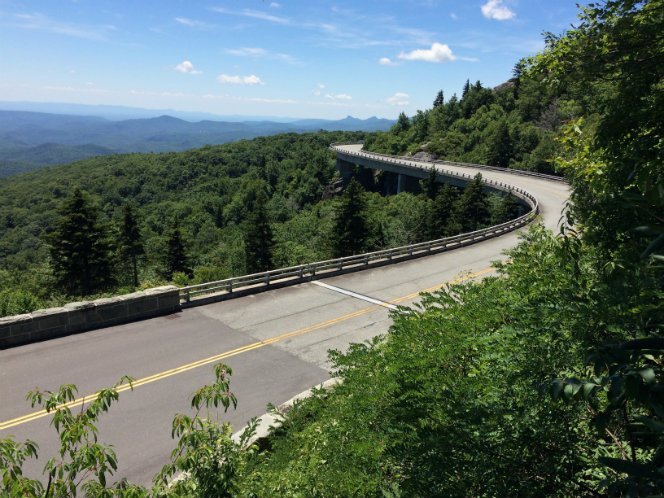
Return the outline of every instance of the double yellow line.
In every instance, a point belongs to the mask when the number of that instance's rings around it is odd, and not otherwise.
[[[131,385],[127,383],[122,384],[116,388],[118,393],[143,386],[196,368],[218,362],[225,359],[295,337],[329,327],[338,323],[364,315],[380,309],[380,305],[374,305],[331,319],[305,327],[267,339],[253,343],[203,359],[133,381]],[[486,268],[477,272],[467,274],[447,282],[400,297],[389,303],[396,304],[416,298],[421,292],[432,292],[439,289],[445,285],[459,283],[482,276],[495,270],[492,268]],[[30,422],[49,415],[46,410],[41,410],[0,423],[0,431]],[[81,397],[59,406],[59,408],[75,408],[84,404],[86,400],[90,401],[96,398],[98,392],[90,395]]]

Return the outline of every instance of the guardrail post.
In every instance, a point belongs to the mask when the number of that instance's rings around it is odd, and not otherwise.
[[[364,264],[366,267],[369,263],[369,259],[368,255],[365,255],[364,260]]]
[[[269,285],[270,283],[270,274],[268,274],[270,273],[266,274],[266,285]]]
[[[233,285],[231,280],[229,283],[228,281],[227,289],[228,293],[232,293],[233,289]]]
[[[185,289],[185,302],[189,303],[190,301],[190,291],[187,287],[187,289]]]

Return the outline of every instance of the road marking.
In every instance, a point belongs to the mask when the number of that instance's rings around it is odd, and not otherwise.
[[[203,359],[136,380],[130,385],[126,383],[122,384],[116,388],[118,393],[139,387],[225,359],[295,337],[316,331],[356,317],[362,316],[375,311],[382,307],[393,306],[401,302],[416,298],[421,293],[435,291],[445,286],[465,282],[496,270],[493,268],[486,268],[477,272],[465,274],[447,282],[400,297],[387,303],[382,301],[378,304],[368,307],[334,318],[305,327],[267,339],[253,343]],[[40,410],[35,412],[0,423],[0,431],[4,430],[42,418],[51,414],[45,410]],[[98,392],[81,397],[59,406],[57,408],[76,408],[97,397]]]
[[[396,306],[387,302],[372,298],[363,294],[361,294],[345,289],[338,287],[319,281],[312,281],[311,283],[342,294],[362,300],[369,302],[373,304],[387,308],[392,310],[396,310],[398,308]]]

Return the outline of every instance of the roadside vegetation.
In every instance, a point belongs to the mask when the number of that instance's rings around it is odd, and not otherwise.
[[[420,305],[409,312],[395,311],[389,334],[332,354],[334,373],[344,382],[294,406],[265,448],[231,442],[229,427],[200,411],[200,419],[176,418],[175,435],[180,442],[165,476],[175,468],[190,471],[189,477],[168,490],[158,476],[153,491],[121,483],[109,488],[97,459],[76,468],[90,472],[86,491],[92,496],[455,496],[622,496],[660,496],[664,494],[664,337],[664,253],[664,134],[662,117],[664,106],[664,0],[615,0],[583,8],[578,26],[559,37],[547,34],[545,51],[519,64],[518,83],[509,88],[513,95],[532,84],[574,113],[562,114],[546,163],[564,172],[574,191],[561,233],[553,234],[535,225],[509,255],[509,262],[498,265],[499,275],[479,282],[454,285],[424,296]],[[0,481],[7,496],[42,496],[43,487],[20,476],[21,459],[31,457],[37,449],[8,440],[0,445]],[[444,145],[447,135],[441,128],[424,137],[412,134],[415,118],[376,138],[372,145],[398,143],[390,152],[416,151],[439,138]],[[219,366],[214,383],[196,393],[194,408],[233,406],[226,368]],[[459,158],[483,162],[480,144]],[[511,150],[509,164],[519,166],[530,160]],[[492,110],[491,103],[478,107],[467,120]],[[539,119],[551,109],[545,105],[532,119]],[[73,495],[66,485],[60,495]],[[506,127],[512,139],[513,122]]]

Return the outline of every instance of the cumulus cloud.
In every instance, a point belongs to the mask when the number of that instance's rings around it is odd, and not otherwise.
[[[218,81],[223,84],[251,85],[263,85],[265,84],[258,76],[254,75],[242,76],[221,74],[217,78]]]
[[[341,100],[352,100],[352,96],[351,96],[347,94],[329,94],[329,93],[325,95],[326,100],[327,99],[336,101]]]
[[[401,92],[396,92],[395,94],[387,98],[386,101],[389,104],[395,106],[406,106],[410,104],[410,97],[408,94]]]
[[[193,64],[188,60],[184,60],[184,61],[176,65],[174,69],[179,72],[187,74],[201,74],[201,71],[196,70]]]
[[[486,4],[482,5],[481,10],[485,18],[490,19],[501,21],[512,19],[516,14],[503,4],[503,0],[488,0]]]
[[[449,61],[454,61],[456,58],[447,44],[433,43],[430,49],[419,49],[408,52],[403,52],[398,55],[398,58],[403,60],[420,61],[439,63]]]
[[[396,65],[396,63],[389,58],[387,57],[383,57],[379,59],[379,64],[389,66]]]

